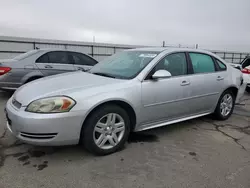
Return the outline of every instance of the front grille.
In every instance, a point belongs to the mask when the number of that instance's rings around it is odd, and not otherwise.
[[[18,102],[18,101],[13,98],[12,100],[12,104],[18,109],[20,109],[22,105],[22,104]]]
[[[34,133],[20,132],[20,135],[23,137],[33,139],[50,139],[54,138],[57,134],[58,133]]]

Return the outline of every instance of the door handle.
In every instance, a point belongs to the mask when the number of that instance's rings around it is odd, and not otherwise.
[[[46,69],[53,68],[51,65],[46,65],[45,67]]]
[[[223,77],[219,76],[217,78],[218,81],[225,79]]]
[[[183,81],[182,81],[180,85],[183,86],[190,85],[190,82],[189,82],[185,80]]]

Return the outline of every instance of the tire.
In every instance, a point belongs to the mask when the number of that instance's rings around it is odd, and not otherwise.
[[[247,92],[250,93],[250,87],[247,86],[246,89]]]
[[[122,108],[116,105],[106,105],[100,107],[92,112],[83,125],[81,136],[81,142],[88,151],[96,155],[107,155],[115,152],[123,148],[128,138],[130,131],[130,120],[128,115],[126,111]],[[115,130],[110,130],[114,128],[108,129],[108,118],[115,120],[116,121],[110,121],[110,124],[115,123],[110,127],[118,127]],[[119,129],[121,130],[123,129],[117,125],[121,126],[124,123],[124,131],[119,132],[115,133],[116,135],[115,137],[113,133]],[[100,145],[106,140],[105,144],[102,146]],[[113,144],[116,142],[116,145],[111,145],[111,140]],[[101,126],[97,125],[98,121]],[[98,145],[99,142],[99,147]]]
[[[224,91],[219,100],[218,103],[214,112],[214,117],[218,120],[225,120],[229,118],[233,112],[235,104],[235,97],[232,91],[231,90],[228,90]],[[221,104],[222,105],[224,106],[223,101],[224,100],[226,96],[230,96],[232,99],[232,106],[229,112],[228,113],[224,113],[224,116],[221,108]]]
[[[26,84],[35,80],[42,78],[43,77],[32,77],[28,79],[25,83]]]

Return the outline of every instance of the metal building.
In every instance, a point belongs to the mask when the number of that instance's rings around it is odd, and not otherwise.
[[[54,40],[40,39],[30,38],[12,37],[0,36],[0,59],[5,59],[12,58],[20,54],[36,48],[50,48],[67,49],[82,52],[88,54],[92,56],[99,61],[106,57],[123,50],[133,48],[142,47],[144,46],[130,45],[115,44],[99,43],[84,42],[70,41]],[[211,51],[217,54],[224,59],[229,62],[238,63],[242,61],[246,56],[250,54],[246,52],[239,52],[217,51]]]

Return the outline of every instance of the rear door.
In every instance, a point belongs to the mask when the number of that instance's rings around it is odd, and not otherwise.
[[[72,61],[70,61],[68,53],[65,51],[51,51],[53,52],[48,52],[39,57],[36,61],[36,64],[42,73],[46,76],[68,72],[75,71],[75,68]]]
[[[98,63],[97,61],[90,57],[84,54],[76,52],[68,52],[70,57],[74,62],[74,64],[75,70],[79,70],[86,71],[90,69],[96,64]]]
[[[189,52],[189,59],[191,62],[193,70],[193,74],[190,78],[190,85],[191,89],[188,97],[190,98],[189,104],[191,114],[198,114],[210,112],[214,109],[221,94],[225,88],[225,81],[229,78],[226,69],[226,65],[207,54],[200,53],[194,52]]]

